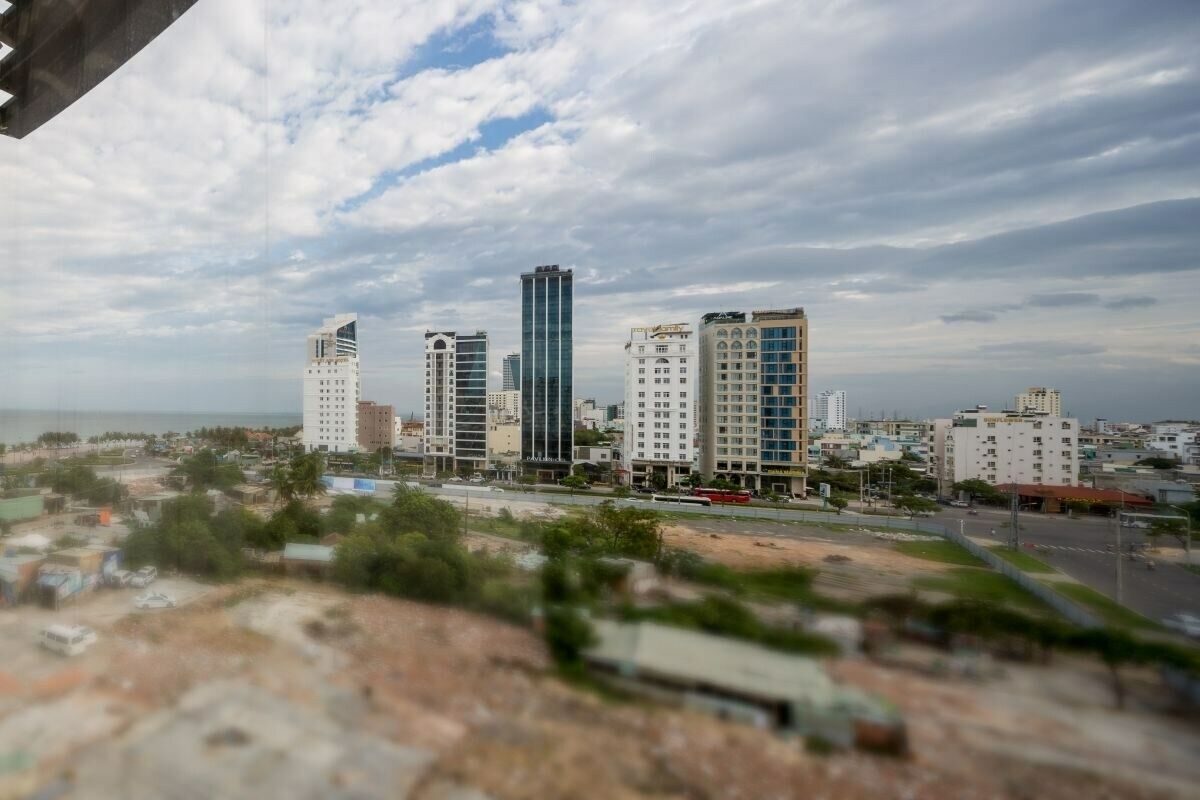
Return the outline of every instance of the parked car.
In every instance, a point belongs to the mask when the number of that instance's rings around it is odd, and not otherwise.
[[[480,484],[484,483],[485,478],[481,475],[477,474],[470,477],[470,482],[476,484]]]
[[[97,641],[97,635],[93,630],[84,626],[73,625],[52,625],[42,630],[40,637],[40,644],[51,651],[67,656],[74,656],[82,653]]]
[[[134,573],[128,570],[117,570],[109,575],[108,581],[109,585],[116,587],[122,587],[129,586],[134,574]]]
[[[145,588],[152,584],[157,578],[157,569],[153,566],[144,566],[134,573],[129,584],[135,588]]]
[[[462,478],[458,476],[453,476],[448,479],[450,483],[459,483],[464,482]]]
[[[136,597],[134,603],[136,608],[143,609],[151,609],[172,608],[176,607],[177,602],[174,596],[159,592],[150,592]]]
[[[1190,637],[1200,638],[1200,617],[1190,614],[1180,612],[1169,616],[1162,620],[1163,625],[1168,628],[1182,633]]]

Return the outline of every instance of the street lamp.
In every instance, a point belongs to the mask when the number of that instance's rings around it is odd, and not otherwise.
[[[1190,553],[1191,551],[1190,545],[1191,537],[1191,516],[1189,512],[1178,506],[1172,505],[1167,507],[1183,513],[1186,526],[1185,551],[1185,562],[1190,565],[1191,561]]]

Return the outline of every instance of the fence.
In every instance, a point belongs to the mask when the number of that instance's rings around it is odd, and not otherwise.
[[[942,536],[959,545],[978,558],[984,561],[997,571],[1007,576],[1027,591],[1044,602],[1071,622],[1084,628],[1101,627],[1102,623],[1096,617],[1073,602],[994,553],[991,549],[978,544],[959,532],[943,529]]]
[[[964,535],[941,524],[917,519],[872,515],[842,514],[774,508],[727,506],[695,507],[676,504],[658,506],[646,502],[647,507],[685,514],[708,515],[781,522],[805,522],[903,531],[940,536],[959,545],[1048,605],[1069,621],[1082,627],[1102,627],[1099,619],[1072,601]],[[575,505],[596,505],[616,498],[582,494],[576,495],[506,490],[504,494],[485,495],[491,498],[520,502],[557,502]],[[433,493],[451,496],[480,496],[481,490],[443,486],[425,488]],[[391,491],[390,481],[378,481],[378,492]]]

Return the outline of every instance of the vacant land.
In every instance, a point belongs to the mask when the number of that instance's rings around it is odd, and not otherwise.
[[[201,586],[175,611],[110,616],[122,605],[99,593],[67,613],[100,632],[99,645],[71,662],[36,649],[30,636],[52,613],[25,608],[0,612],[0,640],[22,663],[0,677],[0,796],[23,795],[53,781],[57,797],[113,796],[136,787],[143,796],[277,796],[285,785],[294,796],[419,798],[717,797],[788,798],[803,795],[845,798],[1051,797],[1182,797],[1200,776],[1200,737],[1194,729],[1153,712],[1135,689],[1129,712],[1113,713],[1103,671],[1089,664],[1013,668],[983,684],[925,677],[915,671],[857,661],[837,662],[842,678],[900,704],[909,714],[915,754],[903,761],[852,753],[824,757],[807,754],[800,742],[742,725],[652,704],[614,702],[571,687],[556,678],[540,639],[527,630],[463,611],[374,596],[355,596],[321,585],[257,579],[219,588]],[[932,651],[919,651],[918,660],[941,658]]]
[[[1107,624],[1119,627],[1137,628],[1149,630],[1162,630],[1161,626],[1112,600],[1106,596],[1087,586],[1076,583],[1055,583],[1055,590],[1091,610],[1101,617]]]

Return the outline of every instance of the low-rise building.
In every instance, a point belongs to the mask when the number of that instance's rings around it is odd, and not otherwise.
[[[282,554],[281,563],[285,572],[292,575],[322,578],[326,576],[332,568],[335,555],[335,547],[315,544],[287,543]]]
[[[971,479],[982,480],[990,484],[1036,484],[1052,486],[1073,486],[1077,484],[1079,469],[1077,439],[1079,427],[1078,420],[1031,412],[989,411],[985,405],[957,413],[953,418],[935,420],[935,466],[941,494],[946,494],[955,483]]]
[[[621,623],[605,620],[592,621],[597,643],[583,652],[589,667],[626,689],[663,700],[757,725],[821,739],[835,746],[851,747],[869,735],[871,745],[900,752],[906,750],[904,723],[897,712],[880,701],[855,690],[837,686],[816,661],[727,638],[647,622]]]
[[[489,421],[487,428],[487,449],[489,459],[497,458],[512,457],[519,461],[521,428],[519,421]]]

